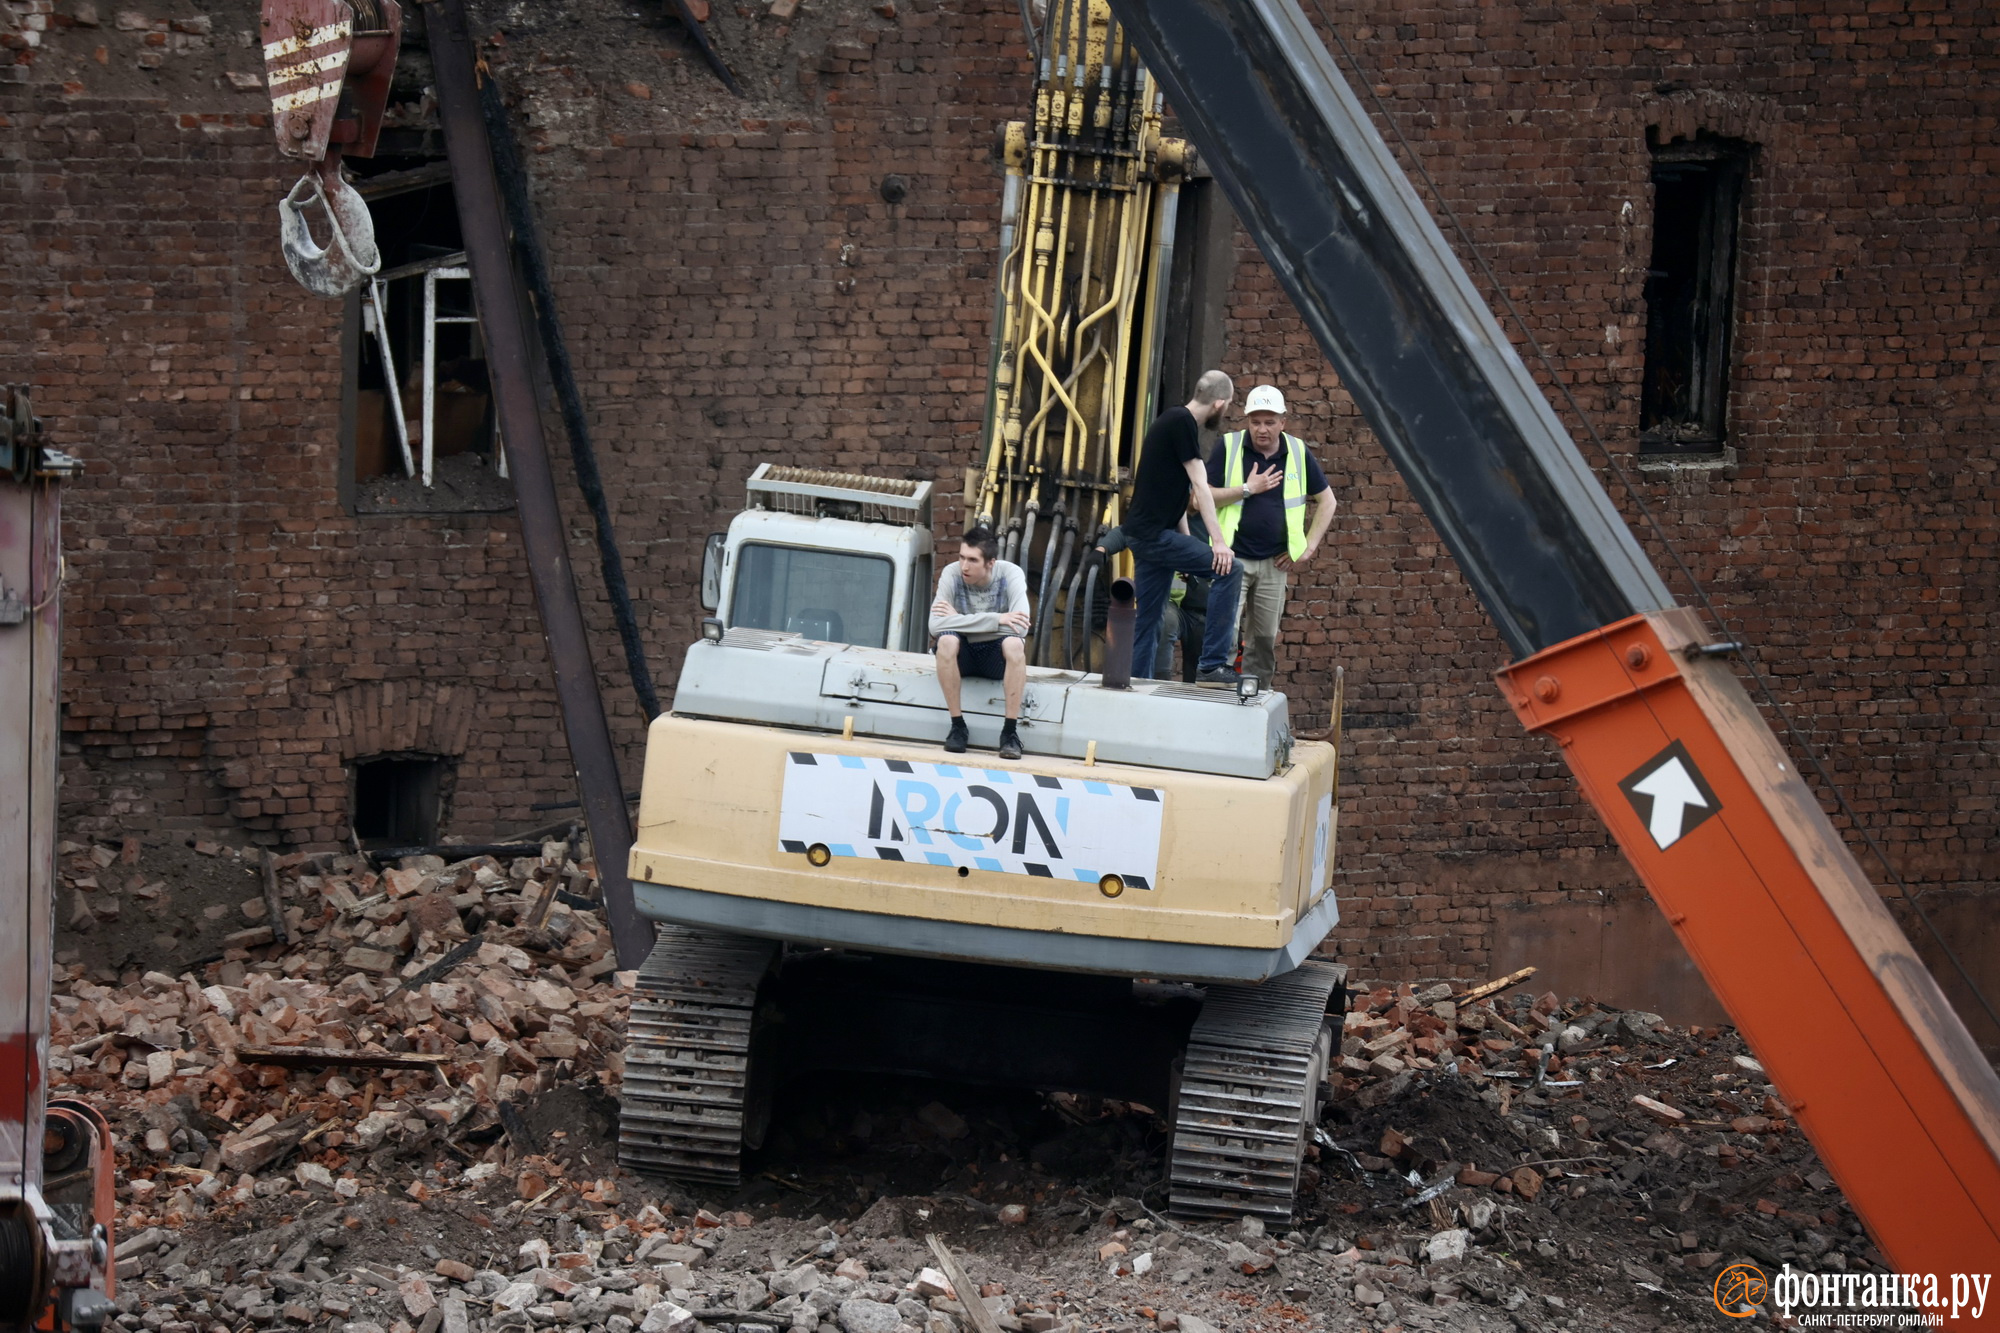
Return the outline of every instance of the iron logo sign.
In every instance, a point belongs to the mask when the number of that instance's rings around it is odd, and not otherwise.
[[[1720,802],[1681,742],[1675,741],[1618,784],[1658,847],[1664,851],[1721,810]]]
[[[1153,788],[979,767],[793,751],[787,758],[778,837],[783,851],[798,854],[823,845],[833,856],[908,862],[1097,884],[1106,875],[1119,875],[1127,887],[1150,890],[1156,882],[1163,809],[1162,793]]]

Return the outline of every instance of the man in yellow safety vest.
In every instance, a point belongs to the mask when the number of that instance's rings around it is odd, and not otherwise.
[[[1246,428],[1224,435],[1206,465],[1222,536],[1243,569],[1240,627],[1244,650],[1244,673],[1268,685],[1275,670],[1275,645],[1286,596],[1289,570],[1313,560],[1338,505],[1319,465],[1304,442],[1284,431],[1286,404],[1278,388],[1260,384],[1245,399]],[[1313,510],[1309,527],[1305,511],[1310,500]]]

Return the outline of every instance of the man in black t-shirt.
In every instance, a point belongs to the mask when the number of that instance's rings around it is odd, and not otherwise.
[[[1209,535],[1221,533],[1201,452],[1200,429],[1217,423],[1233,399],[1233,383],[1225,373],[1214,369],[1202,375],[1188,404],[1167,408],[1151,425],[1141,447],[1130,510],[1122,526],[1136,564],[1137,611],[1134,642],[1149,649],[1133,655],[1132,676],[1149,679],[1153,672],[1152,654],[1175,573],[1213,574],[1197,680],[1207,683],[1234,683],[1238,676],[1230,667],[1240,572],[1226,541],[1214,536],[1207,543],[1188,535],[1186,517],[1191,494]]]

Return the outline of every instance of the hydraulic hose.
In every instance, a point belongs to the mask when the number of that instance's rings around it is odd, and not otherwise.
[[[1092,627],[1094,623],[1095,611],[1095,590],[1102,562],[1092,561],[1089,566],[1084,589],[1085,615],[1085,633],[1083,637],[1083,656],[1082,669],[1087,673],[1090,669]]]
[[[1067,670],[1073,669],[1074,657],[1074,627],[1078,594],[1083,582],[1084,569],[1080,566],[1070,581],[1065,600],[1064,613],[1062,669]]]
[[[1059,600],[1077,537],[1077,524],[1073,521],[1064,520],[1060,529],[1062,545],[1052,576],[1045,576],[1044,583],[1043,605],[1047,605],[1048,589],[1053,589]],[[1042,642],[1038,647],[1038,655],[1044,659],[1041,664],[1050,665],[1046,660],[1047,645],[1051,631],[1049,623],[1051,616],[1044,616],[1042,628]]]
[[[1019,564],[1028,577],[1030,587],[1033,588],[1033,574],[1029,567],[1033,557],[1033,546],[1039,505],[1037,500],[1031,498],[1025,507],[1025,514],[1021,538],[1015,563]]]

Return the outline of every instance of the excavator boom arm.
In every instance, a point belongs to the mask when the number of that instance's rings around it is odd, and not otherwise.
[[[1499,677],[1525,725],[1553,739],[1713,989],[1759,1053],[1797,1119],[1892,1263],[1905,1273],[2000,1272],[2000,1083],[1725,662],[1702,651],[1700,623],[1673,599],[1532,380],[1294,0],[1112,0],[1183,125],[1510,647],[1520,659]]]

